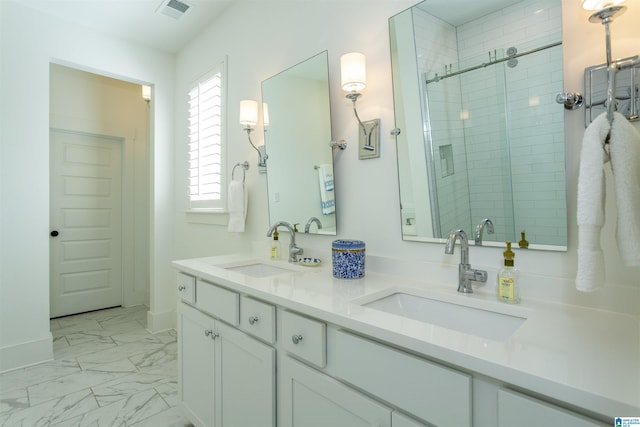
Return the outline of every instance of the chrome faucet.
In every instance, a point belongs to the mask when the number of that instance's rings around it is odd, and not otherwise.
[[[311,217],[308,221],[305,226],[305,233],[307,234],[309,233],[311,224],[314,222],[317,224],[318,229],[322,229],[322,224],[318,218],[316,217]]]
[[[294,228],[289,222],[280,221],[273,224],[269,229],[267,233],[267,237],[271,237],[274,231],[280,226],[286,227],[289,231],[291,236],[289,246],[289,257],[288,261],[292,263],[297,262],[297,255],[301,255],[303,252],[303,248],[298,247],[295,242],[295,233]]]
[[[492,222],[489,218],[485,218],[476,226],[475,235],[475,246],[482,246],[483,238],[483,231],[486,225],[487,231],[490,234],[494,234],[494,226]]]
[[[457,237],[459,238],[461,247],[461,261],[459,265],[459,282],[457,291],[461,293],[473,293],[471,281],[487,282],[487,272],[482,270],[474,270],[469,263],[469,253],[468,240],[465,232],[460,229],[451,231],[447,240],[445,250],[445,254],[453,254]]]

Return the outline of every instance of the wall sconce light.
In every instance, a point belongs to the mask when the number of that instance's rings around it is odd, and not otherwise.
[[[611,55],[610,33],[609,24],[616,15],[620,15],[626,11],[626,6],[620,5],[626,0],[582,0],[582,8],[589,11],[596,11],[589,17],[589,21],[593,23],[601,23],[605,26],[607,59],[607,65],[610,66],[612,62]]]
[[[143,85],[141,86],[142,96],[143,100],[149,103],[151,99],[151,87],[147,85]]]
[[[266,163],[267,157],[264,145],[259,147],[255,146],[251,139],[250,134],[254,130],[252,126],[256,125],[258,121],[258,103],[254,100],[240,100],[240,123],[245,126],[244,130],[246,131],[250,145],[258,152],[258,170],[263,173],[266,172]]]
[[[340,62],[341,66],[341,81],[342,89],[347,92],[346,98],[351,99],[355,116],[362,131],[359,138],[359,159],[366,159],[379,157],[379,119],[362,122],[357,112],[356,103],[361,94],[360,92],[366,87],[366,63],[365,56],[362,53],[354,52],[342,55]]]

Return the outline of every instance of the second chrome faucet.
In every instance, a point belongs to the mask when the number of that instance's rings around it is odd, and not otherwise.
[[[290,234],[289,255],[288,262],[294,263],[298,261],[297,256],[303,254],[303,248],[297,247],[295,240],[295,234],[294,227],[289,223],[284,221],[280,221],[273,224],[269,229],[267,233],[267,237],[271,237],[274,231],[280,226],[284,226],[289,230]]]
[[[478,270],[472,269],[469,263],[469,249],[468,240],[465,232],[461,229],[451,231],[447,240],[445,248],[445,254],[453,254],[455,246],[456,240],[459,239],[461,248],[461,260],[459,266],[459,275],[458,292],[463,293],[473,293],[471,282],[473,281],[482,282],[487,282],[487,272],[483,270]]]

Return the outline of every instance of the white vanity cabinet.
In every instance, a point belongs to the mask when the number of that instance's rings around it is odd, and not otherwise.
[[[198,427],[234,427],[238,426],[275,427],[276,418],[275,409],[275,372],[276,366],[275,349],[249,336],[236,328],[197,309],[201,295],[200,291],[196,308],[182,302],[178,303],[178,375],[180,403],[188,419]],[[198,283],[199,291],[205,286],[216,286],[208,283]],[[224,312],[228,314],[233,308],[225,305]],[[204,306],[210,306],[214,302],[210,301]]]
[[[562,399],[539,396],[540,391],[527,391],[526,385],[500,380],[460,361],[453,361],[404,345],[405,341],[377,336],[376,329],[344,318],[343,312],[333,312],[323,304],[314,305],[311,297],[272,296],[261,287],[254,289],[251,281],[233,283],[213,273],[203,273],[204,281],[194,268],[184,266],[190,274],[178,273],[178,375],[180,404],[187,418],[197,427],[368,427],[425,427],[430,426],[529,427],[548,426],[595,427],[609,425],[590,419],[572,404],[563,404]]]
[[[391,427],[391,410],[385,406],[359,393],[330,377],[285,355],[281,360],[279,374],[280,390],[278,399],[280,427]]]
[[[177,276],[177,289],[178,295],[182,300],[192,304],[195,303],[196,289],[196,277],[180,272]]]
[[[215,320],[201,312],[179,301],[177,309],[178,378],[180,404],[186,415],[196,426],[214,426],[216,391],[215,383],[216,383],[215,369],[217,360],[213,335],[215,328]]]
[[[393,398],[389,399],[389,395],[400,395],[402,402],[418,400],[411,393],[422,393],[425,389],[410,388],[404,393],[396,389],[384,389],[392,384],[361,383],[357,381],[349,382],[365,392],[359,391],[344,383],[345,375],[339,375],[345,370],[358,372],[358,376],[375,378],[389,378],[381,373],[391,366],[386,362],[379,366],[373,366],[366,360],[379,360],[385,354],[377,354],[379,349],[365,349],[366,354],[359,354],[360,350],[347,341],[340,342],[334,337],[341,334],[357,340],[361,339],[320,321],[288,310],[278,310],[280,323],[279,346],[282,350],[279,355],[278,394],[278,414],[280,427],[319,427],[332,426],[357,427],[362,426],[417,427],[426,426],[401,413],[394,410],[380,400],[387,401],[404,410],[415,408],[419,413],[422,408],[397,405]],[[418,398],[421,405],[433,408],[432,404]],[[410,377],[415,374],[410,366],[404,370]],[[431,379],[437,381],[451,379],[439,376]],[[399,382],[405,382],[406,378],[398,378]],[[406,359],[398,362],[405,363]]]
[[[454,425],[458,427],[472,427],[472,377],[467,374],[424,359],[394,348],[342,330],[331,330],[329,345],[329,365],[333,375],[417,417],[435,425]]]
[[[582,416],[568,411],[564,409],[519,393],[508,390],[498,390],[498,427],[508,427],[512,426],[527,427],[550,426],[577,427],[602,427],[613,424],[604,424],[593,421]]]

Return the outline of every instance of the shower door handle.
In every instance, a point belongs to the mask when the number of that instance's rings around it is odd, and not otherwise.
[[[579,92],[572,93],[569,92],[565,93],[561,93],[556,96],[556,102],[560,104],[564,104],[565,109],[572,110],[578,109],[583,105],[584,101],[583,97]]]

